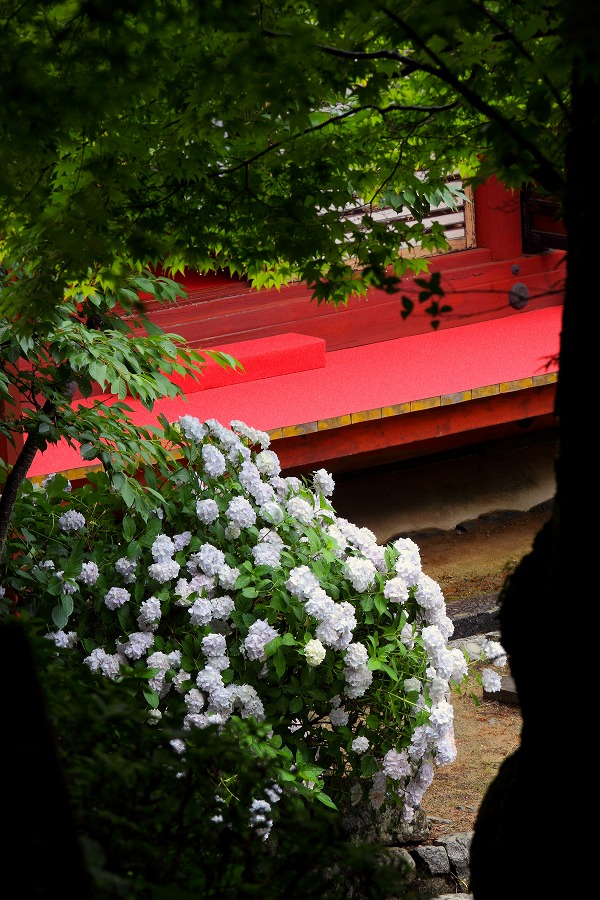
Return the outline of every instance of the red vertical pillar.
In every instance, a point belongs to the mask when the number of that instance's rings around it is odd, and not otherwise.
[[[522,245],[520,192],[516,190],[509,190],[494,177],[475,189],[475,222],[477,246],[490,249],[493,260],[502,260],[522,256]]]
[[[23,446],[24,441],[22,434],[14,434],[15,446],[11,442],[4,434],[0,433],[0,459],[10,468],[15,462]],[[0,400],[0,419],[4,422],[8,420],[19,418],[21,411],[21,401],[20,396],[16,388],[11,387],[10,392],[13,399],[12,402]]]

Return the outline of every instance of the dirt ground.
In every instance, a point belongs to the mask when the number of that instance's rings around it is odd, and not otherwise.
[[[452,695],[457,756],[454,763],[436,770],[435,778],[423,801],[423,807],[432,825],[431,837],[473,830],[477,810],[488,786],[495,776],[503,760],[519,745],[522,720],[518,707],[496,701],[484,700],[481,686],[474,681],[470,684],[479,701],[479,705],[468,695]],[[523,556],[530,551],[534,537],[549,516],[549,509],[539,509],[498,520],[482,519],[471,529],[432,534],[411,535],[420,548],[423,571],[438,582],[443,590],[449,616],[460,600],[500,590],[505,578]],[[508,667],[503,674],[509,674]]]

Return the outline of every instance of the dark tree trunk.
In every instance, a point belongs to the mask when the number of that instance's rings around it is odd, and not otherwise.
[[[588,607],[596,602],[595,566],[587,572],[586,512],[592,512],[596,486],[595,441],[588,423],[595,418],[595,407],[589,400],[595,365],[591,342],[596,338],[598,313],[593,301],[598,293],[597,248],[598,219],[594,204],[596,174],[594,160],[598,131],[598,3],[571,2],[566,38],[588,49],[595,68],[574,67],[571,120],[567,145],[565,215],[568,238],[567,276],[560,348],[560,369],[556,406],[558,437],[556,465],[556,493],[552,517],[501,592],[500,632],[518,692],[523,721],[520,748],[504,762],[479,808],[471,850],[471,888],[475,900],[506,900],[516,898],[585,896],[595,873],[585,873],[587,829],[580,815],[586,791],[583,724],[595,681],[585,660],[593,658],[596,627]],[[569,838],[578,845],[577,857],[570,857]]]
[[[13,515],[15,505],[19,489],[29,470],[37,453],[44,445],[45,441],[38,431],[29,434],[17,458],[4,483],[0,497],[0,556],[5,545]],[[54,404],[47,400],[43,407],[42,411],[47,414],[54,412]]]

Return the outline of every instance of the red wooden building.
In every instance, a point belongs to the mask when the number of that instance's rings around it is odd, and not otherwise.
[[[224,370],[210,363],[201,382],[184,383],[186,399],[158,401],[152,415],[133,401],[135,422],[150,424],[161,411],[174,420],[184,413],[224,423],[237,419],[269,433],[286,474],[308,471],[323,466],[333,473],[419,457],[522,432],[552,428],[564,286],[566,242],[561,223],[555,219],[556,207],[532,193],[508,191],[495,180],[477,189],[459,210],[434,209],[431,218],[444,224],[451,251],[431,258],[430,271],[440,272],[445,302],[452,307],[436,331],[416,298],[419,290],[410,276],[402,280],[400,294],[372,290],[367,297],[339,308],[310,301],[310,291],[301,283],[274,290],[252,291],[243,279],[187,273],[182,279],[188,299],[166,307],[150,308],[151,317],[167,331],[182,335],[194,348],[223,348],[242,362],[245,372]],[[72,479],[85,476],[86,467],[73,451],[60,446],[37,456],[29,475],[37,479],[55,471],[66,471]],[[415,298],[414,312],[404,320],[400,313],[402,295]]]

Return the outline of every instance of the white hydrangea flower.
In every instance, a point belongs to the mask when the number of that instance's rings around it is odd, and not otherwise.
[[[453,729],[449,727],[438,737],[435,746],[435,755],[434,757],[436,765],[441,766],[450,764],[455,761],[457,755],[457,751]]]
[[[115,563],[115,571],[122,576],[125,583],[131,583],[135,582],[136,578],[137,561],[134,559],[129,559],[125,557],[120,557]]]
[[[285,583],[285,585],[292,595],[300,599],[308,599],[316,589],[320,589],[320,584],[318,579],[306,564],[290,570],[288,578]]]
[[[214,598],[210,600],[212,618],[216,620],[221,620],[226,621],[231,615],[235,608],[235,604],[232,598],[227,595]]]
[[[435,729],[441,734],[445,730],[453,725],[454,711],[451,703],[444,698],[432,706],[430,717],[430,726]]]
[[[80,530],[86,526],[86,520],[82,513],[75,510],[68,510],[59,517],[58,523],[60,530],[67,532]]]
[[[121,650],[129,659],[140,659],[152,646],[154,642],[154,637],[151,633],[145,632],[135,632],[129,635],[129,640],[121,646]]]
[[[270,444],[270,438],[267,432],[256,429],[238,420],[232,420],[230,423],[232,430],[242,436],[247,438],[250,443],[256,445],[260,445],[262,450],[266,450]]]
[[[362,551],[363,555],[373,563],[378,571],[384,573],[387,571],[387,563],[386,559],[385,548],[377,544],[371,544],[363,547]]]
[[[361,593],[369,589],[374,583],[376,572],[376,566],[369,560],[364,558],[354,557],[348,557],[345,563],[345,569],[347,576],[355,590]]]
[[[153,596],[142,602],[140,609],[140,613],[137,619],[138,626],[143,630],[158,623],[162,615],[160,601],[155,597]]]
[[[197,418],[189,415],[185,415],[179,418],[178,423],[184,436],[189,440],[200,443],[207,434],[207,430],[200,422]]]
[[[251,685],[244,684],[239,686],[234,686],[233,691],[234,707],[239,709],[242,718],[254,717],[258,721],[262,721],[265,717],[264,706],[257,692]]]
[[[349,645],[344,658],[344,665],[353,668],[360,667],[366,665],[368,658],[368,649],[361,643],[356,642]]]
[[[226,515],[230,523],[241,528],[246,528],[255,524],[256,520],[256,513],[249,501],[245,498],[237,496],[233,498],[228,505],[226,511]]]
[[[240,574],[240,569],[237,567],[232,567],[225,563],[217,569],[217,575],[220,587],[227,589],[234,589],[238,578]]]
[[[158,534],[152,545],[151,550],[152,555],[155,562],[163,562],[171,559],[175,551],[175,546],[171,538],[164,534]]]
[[[70,579],[64,581],[64,573],[62,570],[56,572],[56,576],[63,581],[62,590],[64,594],[71,595],[75,593],[79,589],[76,583]]]
[[[458,683],[467,675],[468,671],[467,662],[463,651],[459,647],[455,647],[450,650],[453,662],[452,674],[451,672],[450,678],[452,681]]]
[[[264,520],[276,526],[282,523],[284,519],[284,514],[283,510],[278,502],[274,500],[268,500],[259,507],[259,516]]]
[[[192,687],[188,692],[186,692],[183,699],[189,712],[193,713],[197,713],[201,712],[205,705],[205,698],[201,691],[196,687]]]
[[[314,667],[318,666],[325,658],[326,654],[326,650],[320,640],[312,639],[307,642],[304,648],[303,652],[309,666]]]
[[[485,668],[481,674],[483,687],[486,692],[497,692],[501,690],[501,679],[500,674],[491,669]]]
[[[345,601],[341,603],[333,603],[326,616],[319,623],[316,630],[316,637],[333,649],[341,650],[347,648],[352,639],[352,632],[357,624],[354,607],[349,602]]]
[[[398,576],[389,579],[385,584],[384,589],[384,597],[391,602],[404,604],[409,598],[409,591],[406,583],[404,579]]]
[[[417,589],[415,593],[415,598],[421,607],[430,615],[438,610],[443,613],[445,612],[445,603],[443,594],[440,585],[434,579],[422,572],[418,576],[417,583]]]
[[[131,597],[130,593],[127,589],[118,587],[111,587],[105,596],[104,601],[105,604],[109,609],[114,610],[120,608],[125,603],[129,601]]]
[[[415,645],[415,633],[412,625],[407,621],[402,628],[399,636],[402,643],[406,646],[409,651],[413,649]]]
[[[218,448],[211,444],[203,444],[201,452],[205,471],[211,478],[217,478],[224,474],[226,470],[226,460],[223,454]]]
[[[355,667],[345,666],[343,671],[346,682],[345,689],[346,696],[351,699],[356,699],[364,695],[372,683],[373,679],[373,672],[366,666],[359,666]]]
[[[104,676],[112,680],[116,680],[120,673],[120,669],[121,665],[127,665],[127,659],[123,653],[108,654],[103,648],[96,648],[90,655],[82,661],[94,672],[100,671]]]
[[[323,467],[313,473],[312,482],[314,489],[319,493],[326,497],[332,496],[334,490],[335,484],[333,477]]]
[[[278,631],[268,624],[267,620],[257,619],[250,627],[247,636],[243,642],[242,647],[248,659],[253,660],[266,661],[267,658],[264,649],[267,643],[279,635]]]
[[[196,513],[199,521],[205,524],[210,524],[218,518],[219,514],[219,507],[214,499],[209,498],[196,501]]]
[[[188,546],[192,538],[192,535],[190,531],[186,531],[179,534],[174,535],[173,539],[173,543],[175,552],[178,552],[184,549]]]
[[[330,523],[326,529],[327,533],[335,542],[337,546],[336,556],[341,558],[348,545],[348,541],[340,529],[335,523]]]
[[[264,792],[268,799],[271,804],[275,803],[279,801],[283,792],[282,787],[278,783],[274,782],[271,786],[264,789]]]
[[[210,633],[202,639],[201,644],[203,653],[208,657],[225,655],[227,649],[225,636],[218,633]]]
[[[197,553],[193,554],[188,563],[188,570],[192,560],[199,569],[207,576],[215,576],[218,572],[225,564],[225,553],[217,547],[209,543],[203,543]]]
[[[501,643],[487,639],[483,645],[482,652],[486,659],[492,661],[495,666],[502,667],[507,664],[507,655]]]
[[[256,464],[250,459],[245,459],[239,470],[238,477],[240,483],[245,490],[249,491],[256,486],[260,484],[262,480],[261,473]]]
[[[403,578],[409,586],[417,582],[421,569],[421,560],[419,547],[411,538],[399,538],[391,544],[398,552],[398,557],[395,563],[395,569],[398,575]]]
[[[78,577],[83,584],[90,585],[95,584],[99,577],[99,569],[96,563],[92,561],[82,563],[81,573]]]
[[[55,632],[47,633],[45,637],[53,641],[57,647],[69,649],[73,648],[77,642],[77,634],[75,631],[65,632],[62,629]]]
[[[255,460],[255,464],[260,473],[269,477],[280,475],[281,467],[279,459],[276,453],[270,450],[265,449],[257,454]]]
[[[168,559],[163,561],[152,564],[148,567],[148,572],[149,576],[158,582],[163,584],[173,579],[178,577],[181,567],[174,559]]]
[[[206,691],[210,694],[224,687],[224,684],[222,676],[219,670],[212,667],[208,666],[199,672],[196,678],[196,683],[199,688]]]
[[[269,837],[273,824],[273,820],[270,815],[271,811],[271,807],[269,803],[258,799],[253,799],[250,811],[250,825],[257,834],[265,840]]]
[[[251,549],[251,553],[256,566],[263,565],[273,568],[277,568],[280,563],[281,549],[272,543],[265,542],[261,542]]]
[[[332,726],[343,726],[347,725],[349,718],[347,711],[342,707],[338,707],[336,708],[332,708],[329,713],[329,719]]]
[[[209,624],[212,619],[212,610],[211,601],[206,598],[197,598],[189,608],[188,612],[190,616],[190,620],[193,625],[198,626]]]
[[[407,693],[415,692],[420,694],[422,687],[422,682],[417,678],[415,677],[405,678],[403,683],[404,691]]]
[[[413,773],[406,748],[399,753],[394,749],[390,749],[384,757],[382,768],[386,775],[396,780],[409,776]]]
[[[269,484],[261,481],[249,487],[248,491],[257,505],[261,508],[265,503],[273,501],[275,494],[273,487]]]
[[[286,503],[286,510],[288,514],[299,522],[304,525],[309,525],[313,522],[315,512],[314,508],[309,502],[302,498],[297,496],[291,496]]]
[[[359,736],[352,741],[351,747],[353,751],[361,755],[365,753],[370,747],[370,743],[368,739],[363,736]]]

